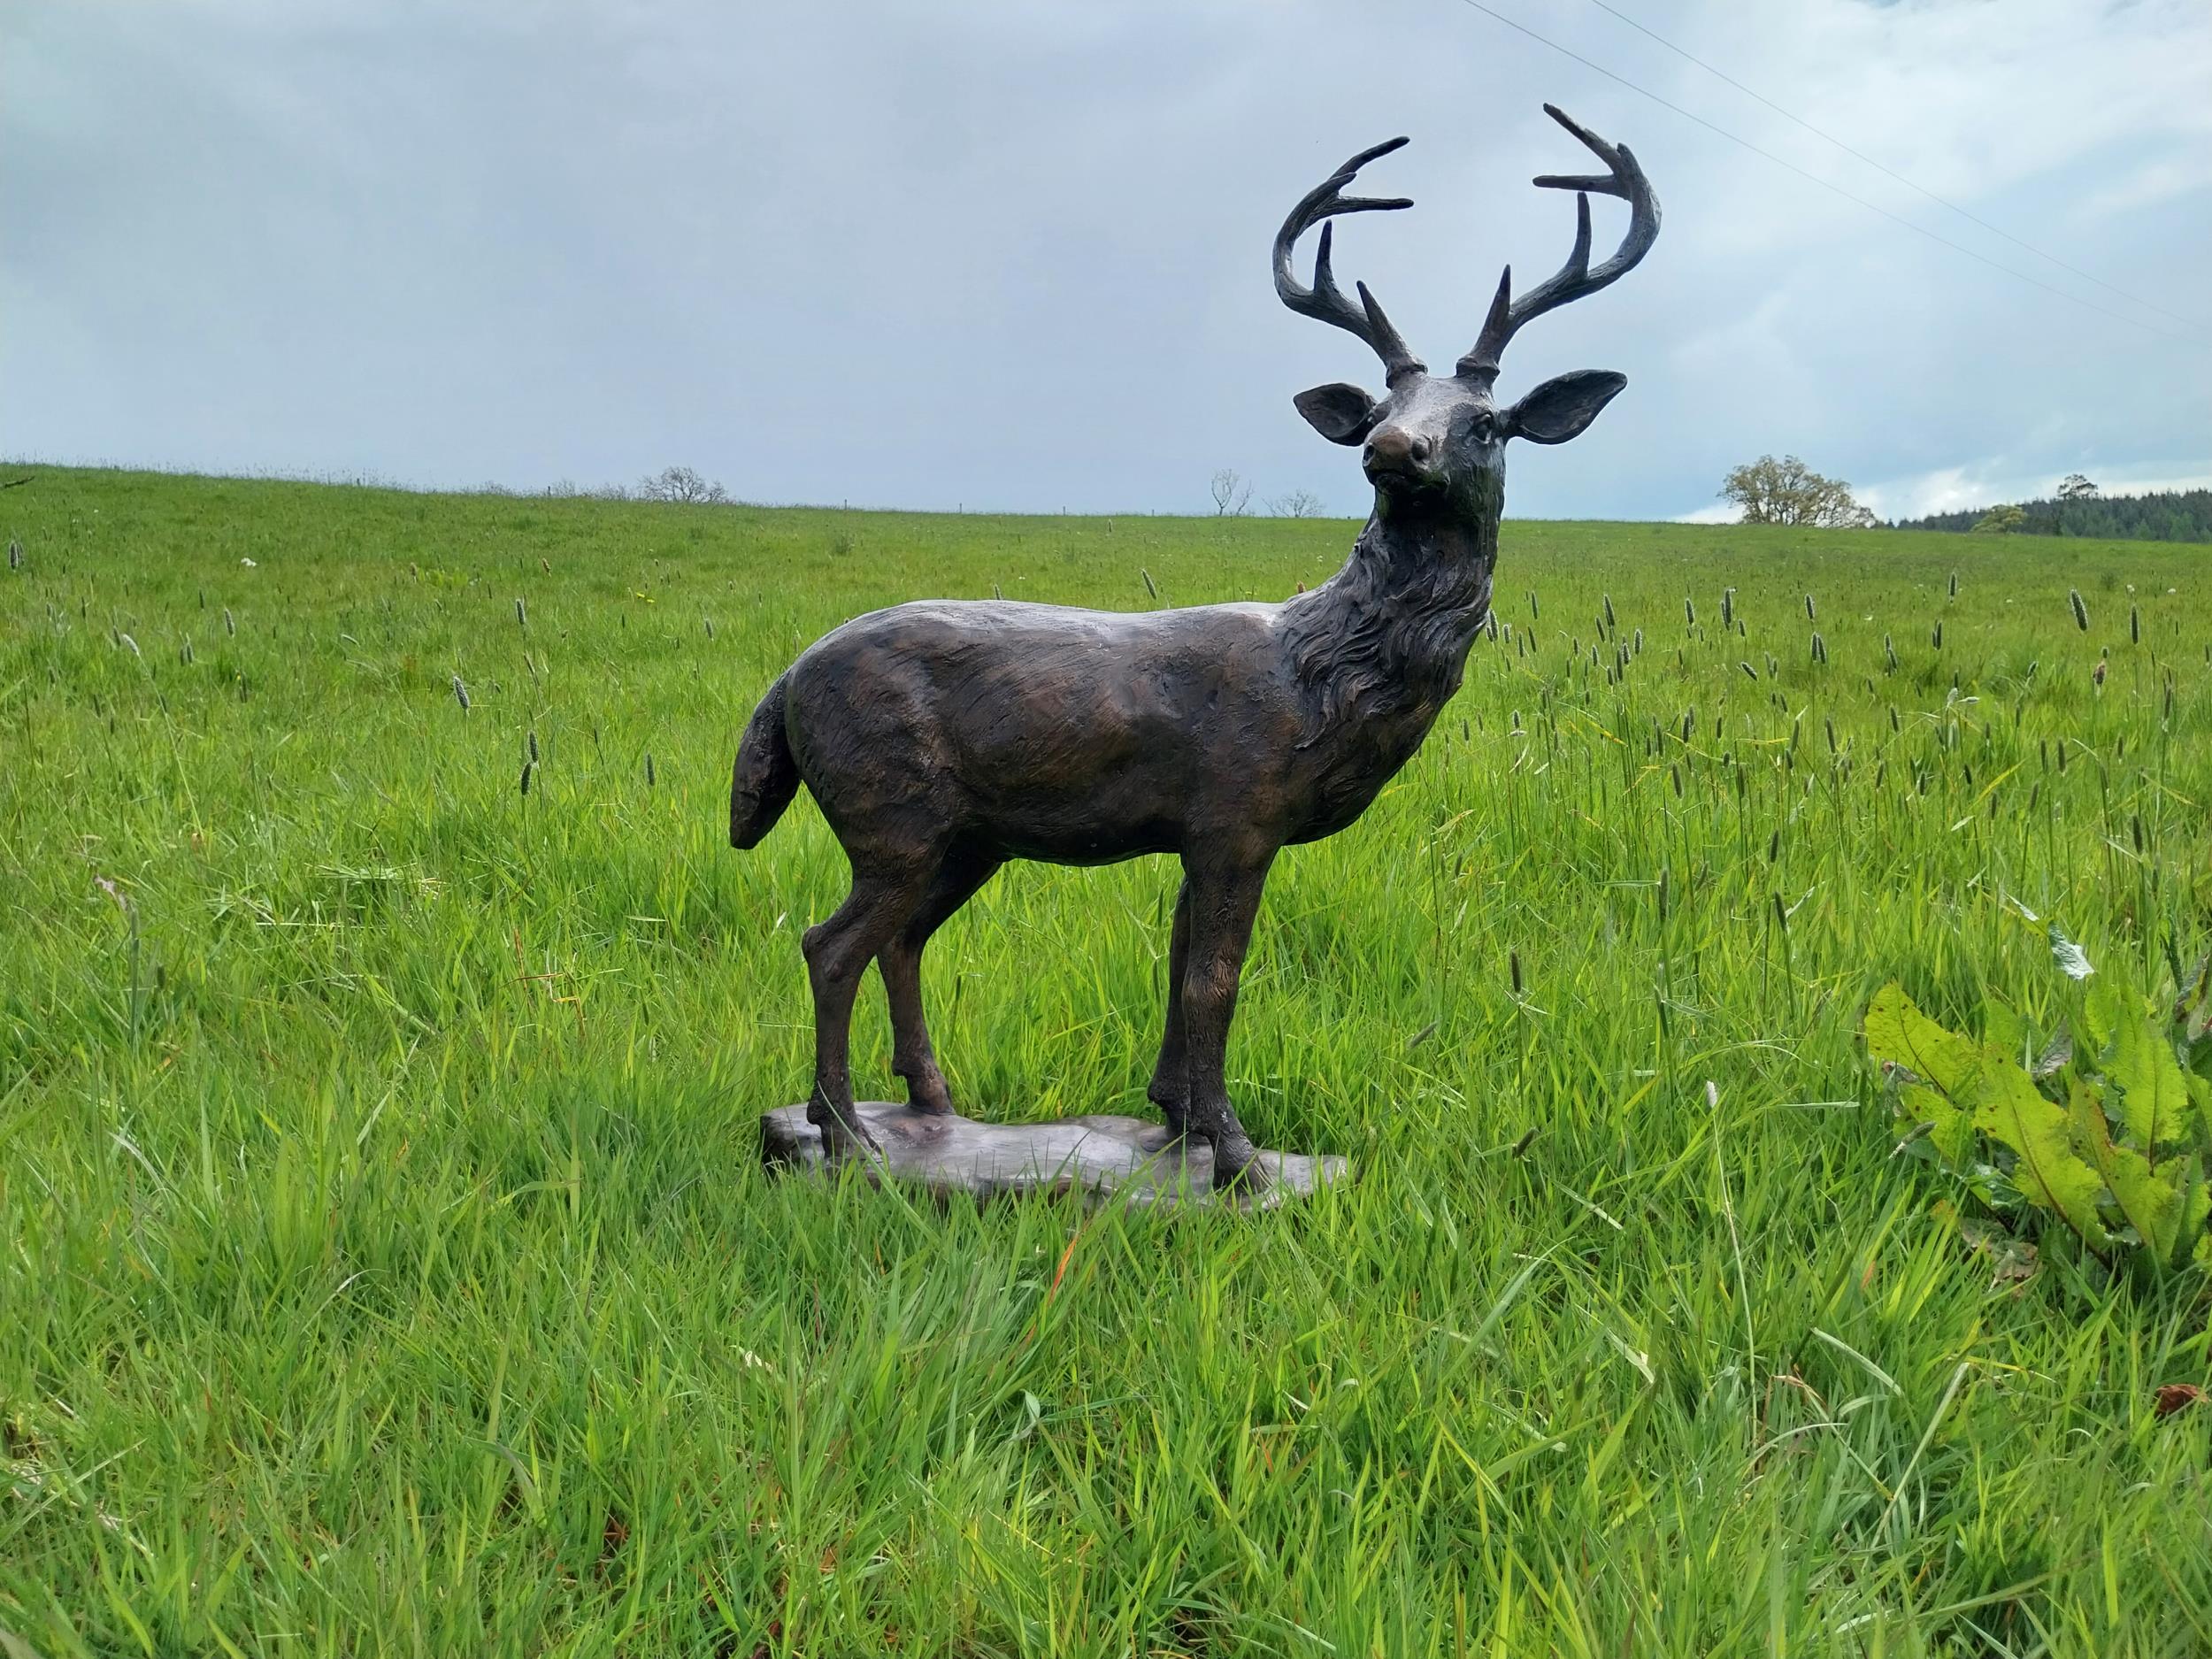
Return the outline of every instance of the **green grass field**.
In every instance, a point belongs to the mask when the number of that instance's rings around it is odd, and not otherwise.
[[[1044,1200],[946,1212],[894,1193],[771,1179],[756,1164],[755,1115],[803,1096],[811,1052],[797,933],[843,896],[842,857],[806,800],[753,855],[726,847],[727,765],[752,702],[803,643],[853,613],[914,596],[1006,595],[1124,607],[1279,595],[1333,572],[1354,534],[1345,522],[980,518],[653,507],[26,468],[0,511],[25,560],[0,580],[0,1653],[42,1655],[2201,1654],[2212,1650],[2212,1407],[2154,1416],[2157,1386],[2208,1379],[2204,1276],[2113,1272],[2047,1234],[2033,1277],[2004,1280],[1945,1216],[1960,1194],[1909,1158],[1855,1035],[1867,995],[1891,977],[1954,1025],[1999,1001],[2047,1029],[2074,995],[2032,911],[2148,992],[2212,935],[2212,588],[2202,549],[2039,539],[1509,523],[1491,639],[1423,752],[1355,828],[1277,864],[1230,1056],[1240,1112],[1262,1144],[1349,1153],[1359,1179],[1289,1214],[1165,1217]],[[996,1118],[1146,1109],[1174,872],[1152,859],[1099,871],[1014,864],[941,933],[925,970],[938,1047],[963,1109]],[[881,993],[870,976],[854,1048],[863,1094],[892,1090]]]

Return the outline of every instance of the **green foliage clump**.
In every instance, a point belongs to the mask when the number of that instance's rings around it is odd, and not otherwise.
[[[2057,1217],[2090,1250],[2108,1259],[2134,1252],[2161,1266],[2212,1262],[2212,1190],[2205,1177],[2212,1149],[2212,956],[2192,974],[2168,1029],[2140,996],[2109,979],[2101,979],[2081,998],[2080,1019],[2094,1047],[2094,1061],[2083,1064],[2063,1030],[2039,1051],[2017,1014],[1993,1005],[1981,1042],[1949,1031],[1923,1013],[1893,980],[1877,993],[1864,1017],[1869,1052],[1898,1087],[1898,1109],[1916,1125],[1908,1145],[1962,1179],[1976,1199],[2001,1215],[2030,1207]]]

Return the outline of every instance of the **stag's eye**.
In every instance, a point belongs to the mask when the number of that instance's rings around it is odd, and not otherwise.
[[[1470,423],[1471,434],[1475,442],[1486,444],[1493,441],[1495,434],[1495,417],[1492,411],[1481,411],[1473,415]]]

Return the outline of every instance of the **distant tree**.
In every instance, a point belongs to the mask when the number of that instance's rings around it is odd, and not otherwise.
[[[637,494],[643,500],[683,504],[726,504],[730,499],[722,484],[706,479],[687,466],[672,466],[641,481]]]
[[[1274,499],[1269,503],[1275,516],[1296,518],[1314,518],[1322,515],[1324,504],[1319,497],[1306,490],[1294,490]]]
[[[1252,487],[1234,470],[1225,468],[1213,474],[1210,488],[1217,516],[1241,516],[1247,511]]]
[[[1768,454],[1755,462],[1734,467],[1726,474],[1719,495],[1742,509],[1742,523],[1824,527],[1866,527],[1877,522],[1873,513],[1855,501],[1845,481],[1817,474],[1793,455],[1778,459]]]
[[[2025,526],[2026,516],[2024,508],[2016,504],[2003,504],[1988,509],[1972,526],[1972,532],[1985,534],[2011,534],[2020,532]]]
[[[2091,480],[2079,473],[2070,474],[2059,486],[2056,494],[2058,501],[2066,502],[2096,499],[2099,495],[2099,488]]]

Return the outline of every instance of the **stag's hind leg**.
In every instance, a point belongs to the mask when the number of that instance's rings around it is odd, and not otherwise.
[[[932,879],[918,908],[879,953],[878,963],[888,1001],[894,1035],[893,1071],[907,1082],[910,1105],[926,1113],[949,1114],[953,1110],[949,1092],[937,1062],[925,1021],[920,987],[920,958],[930,938],[999,868],[1002,860],[983,853],[956,849],[948,855]]]
[[[879,867],[855,863],[853,888],[834,915],[807,931],[803,941],[815,1006],[817,1071],[806,1116],[822,1133],[825,1153],[833,1160],[876,1148],[856,1114],[849,1066],[850,1017],[858,985],[867,965],[922,903],[933,860],[915,865]]]

